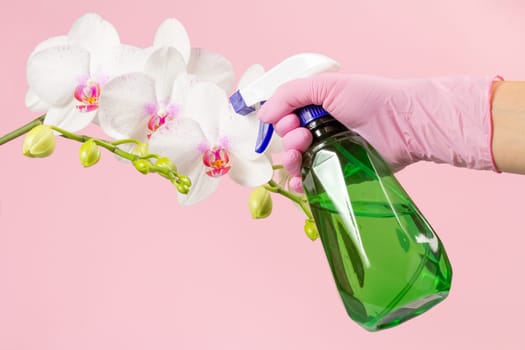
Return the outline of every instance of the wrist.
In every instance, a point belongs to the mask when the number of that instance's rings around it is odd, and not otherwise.
[[[492,113],[494,132],[492,146],[495,163],[501,171],[521,174],[525,174],[525,139],[523,136],[525,132],[525,82],[511,81],[502,81],[493,83],[492,92]]]

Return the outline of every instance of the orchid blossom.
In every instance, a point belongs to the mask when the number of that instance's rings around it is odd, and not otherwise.
[[[198,80],[203,80],[212,82],[219,86],[228,94],[232,92],[235,77],[232,64],[227,59],[220,55],[209,50],[201,48],[191,48],[189,37],[183,25],[177,20],[172,18],[164,21],[158,28],[156,32],[153,47],[157,49],[164,47],[172,47],[177,49],[181,56],[185,64],[188,75]]]
[[[109,135],[115,138],[132,138],[145,143],[157,129],[178,116],[184,103],[186,90],[193,82],[186,73],[186,64],[177,49],[170,47],[165,47],[156,50],[149,56],[144,66],[144,72],[138,72],[126,74],[116,77],[107,83],[104,94],[100,100],[100,111],[99,120],[101,128]]]
[[[258,119],[238,115],[232,109],[226,94],[217,86],[208,82],[200,82],[191,86],[188,91],[183,115],[179,118],[172,120],[150,137],[150,150],[168,157],[177,165],[179,171],[187,175],[191,179],[193,186],[187,195],[179,194],[179,203],[188,205],[194,204],[203,200],[213,193],[217,187],[222,176],[228,174],[236,182],[245,186],[255,187],[265,183],[271,179],[273,172],[272,166],[268,158],[264,155],[258,155],[253,151],[259,125]]]
[[[35,111],[46,112],[45,124],[52,124],[70,131],[77,131],[88,125],[95,117],[97,113],[99,100],[105,83],[114,76],[132,71],[141,70],[149,51],[121,44],[118,34],[112,25],[95,14],[87,14],[78,19],[73,25],[68,35],[51,38],[39,44],[30,56],[27,66],[27,77],[30,89],[26,95],[26,106]]]
[[[180,203],[186,205],[198,203],[214,192],[223,176],[228,175],[239,184],[255,188],[250,200],[252,215],[257,218],[267,217],[271,211],[270,192],[282,195],[298,204],[310,221],[312,217],[305,198],[286,190],[288,176],[281,165],[272,166],[268,154],[281,152],[280,139],[275,135],[265,154],[257,154],[254,150],[259,126],[256,111],[246,116],[236,115],[227,96],[233,92],[234,76],[232,64],[222,56],[205,49],[191,47],[189,38],[183,25],[175,19],[167,19],[157,29],[152,47],[144,49],[121,44],[118,34],[113,26],[96,14],[88,14],[79,18],[66,35],[53,37],[38,44],[29,57],[27,65],[27,77],[29,88],[26,94],[26,105],[30,110],[44,114],[0,137],[0,145],[27,134],[24,143],[24,155],[31,157],[47,157],[53,152],[57,134],[65,139],[81,143],[79,155],[81,164],[85,167],[94,166],[99,160],[103,149],[132,164],[136,170],[144,174],[154,173],[170,181],[177,189]],[[93,121],[98,124],[113,140],[75,133]],[[261,65],[252,65],[241,78],[238,88],[242,88],[265,73]],[[278,171],[279,182],[273,179],[274,170]]]
[[[111,97],[102,102],[104,106],[99,116],[100,125],[106,133],[115,138],[134,138],[144,142],[161,126],[178,115],[188,87],[198,81],[209,81],[220,87],[227,93],[231,92],[234,80],[233,68],[230,62],[222,56],[204,49],[192,48],[186,31],[181,23],[175,19],[168,19],[163,22],[156,31],[153,48],[155,49],[148,58],[144,66],[144,71],[119,76],[108,84]],[[128,109],[130,113],[122,113]]]
[[[186,65],[182,55],[174,47],[162,47],[151,54],[146,63],[144,73],[130,73],[111,80],[105,87],[105,93],[100,102],[100,124],[105,132],[114,138],[131,138],[150,143],[150,150],[169,157],[174,161],[180,172],[189,176],[193,185],[188,195],[180,195],[180,203],[192,204],[202,200],[216,189],[219,177],[228,173],[239,183],[249,186],[257,186],[269,180],[272,174],[271,164],[265,156],[256,156],[252,148],[257,137],[258,121],[254,116],[246,117],[235,114],[231,108],[225,90],[210,81],[199,81],[186,72]]]

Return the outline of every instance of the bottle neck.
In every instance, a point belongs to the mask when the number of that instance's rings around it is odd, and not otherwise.
[[[349,130],[345,126],[330,115],[328,115],[315,119],[311,121],[305,126],[311,133],[313,137],[313,143],[320,141],[334,135]]]

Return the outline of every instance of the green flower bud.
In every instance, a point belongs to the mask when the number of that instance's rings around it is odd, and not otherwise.
[[[304,231],[308,237],[309,238],[313,241],[314,241],[319,238],[319,234],[315,223],[312,219],[306,219],[305,222],[304,227]]]
[[[178,192],[182,194],[188,194],[190,190],[190,187],[187,185],[181,182],[175,180],[171,182],[176,186]]]
[[[184,175],[180,175],[179,178],[179,182],[187,186],[187,187],[191,187],[192,184],[190,179],[188,179],[190,178]]]
[[[147,154],[148,156],[149,149],[148,144],[144,143],[140,143],[134,147],[131,151],[130,153],[139,157],[145,157]]]
[[[89,167],[95,164],[100,160],[101,154],[100,149],[93,139],[90,139],[82,144],[80,148],[79,155],[80,160],[81,164],[85,167]]]
[[[271,214],[273,205],[271,196],[269,191],[262,186],[261,186],[254,189],[250,195],[249,200],[249,207],[251,215],[253,219],[260,219],[268,217]]]
[[[176,173],[177,169],[175,165],[169,158],[165,157],[160,157],[155,163],[155,165],[161,168],[169,170]]]
[[[24,140],[23,147],[23,152],[24,156],[41,158],[51,155],[54,150],[55,146],[55,136],[52,129],[46,125],[38,125],[29,131],[26,136]]]
[[[143,159],[140,159],[133,161],[133,164],[136,169],[141,173],[143,174],[147,174],[149,173],[151,168],[151,164],[149,160]]]

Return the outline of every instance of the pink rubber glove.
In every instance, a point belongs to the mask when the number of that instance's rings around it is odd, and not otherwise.
[[[277,134],[283,137],[283,144],[286,151],[283,159],[284,166],[294,177],[290,183],[293,190],[302,191],[302,184],[300,180],[301,155],[313,141],[310,132],[304,128],[299,127],[299,122],[293,111],[300,107],[311,104],[322,105],[331,115],[366,139],[384,158],[391,166],[393,171],[397,171],[410,164],[422,160],[475,169],[489,169],[497,171],[492,152],[491,86],[496,77],[474,77],[462,76],[427,79],[391,79],[373,76],[336,73],[327,73],[313,77],[295,80],[281,86],[263,106],[258,115],[262,121],[274,124]]]

